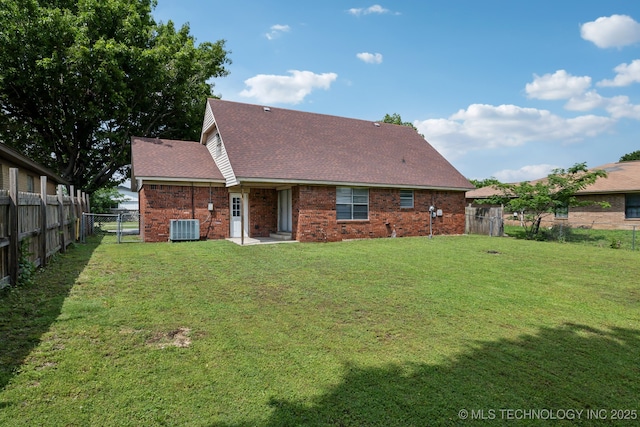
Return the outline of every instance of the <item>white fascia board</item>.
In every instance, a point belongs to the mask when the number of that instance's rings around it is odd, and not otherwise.
[[[166,177],[144,176],[137,176],[136,178],[137,182],[142,183],[146,181],[165,182],[196,183],[194,182],[203,183],[215,183],[223,185],[225,184],[225,180],[215,179],[192,178],[180,177],[181,178],[173,177]]]
[[[448,187],[424,186],[397,184],[368,183],[356,182],[324,181],[285,179],[263,178],[243,178],[239,177],[233,185],[256,184],[293,185],[315,185],[334,186],[357,187],[380,188],[418,189],[446,191],[469,191],[469,188]],[[228,184],[227,184],[227,186],[233,186]]]

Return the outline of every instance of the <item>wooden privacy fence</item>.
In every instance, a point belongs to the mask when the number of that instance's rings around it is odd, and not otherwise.
[[[70,195],[65,194],[63,185],[58,186],[56,195],[47,195],[47,176],[40,176],[40,193],[27,193],[18,191],[18,168],[9,168],[9,190],[0,190],[0,288],[17,283],[21,256],[26,257],[37,266],[44,266],[50,257],[57,252],[65,252],[67,247],[78,238],[78,220],[84,212],[89,210],[88,196],[80,191],[74,196],[74,187],[70,187]]]
[[[479,234],[493,236],[501,236],[504,234],[503,213],[503,207],[473,207],[469,206],[465,208],[465,234]]]

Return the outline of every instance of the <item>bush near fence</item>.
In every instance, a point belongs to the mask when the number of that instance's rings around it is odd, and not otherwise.
[[[618,224],[602,223],[579,224],[575,225],[559,221],[551,225],[541,226],[537,239],[539,240],[583,244],[606,248],[636,250],[640,250],[640,225],[630,225],[623,227]],[[505,234],[509,236],[520,238],[525,238],[525,233],[523,227],[513,221],[512,225],[505,223]],[[617,227],[615,230],[613,224]]]
[[[70,195],[65,194],[63,185],[58,186],[56,195],[47,195],[47,176],[41,176],[41,193],[18,192],[18,168],[9,168],[9,190],[0,190],[0,288],[18,283],[20,257],[25,257],[36,266],[44,266],[50,257],[59,252],[65,252],[67,247],[77,239],[77,224],[82,212],[89,211],[88,195],[78,191],[74,197],[73,185],[70,189]],[[28,247],[27,253],[20,254],[22,248]]]
[[[586,244],[594,246],[621,249],[640,250],[640,222],[630,221],[629,225],[602,221],[580,222],[574,220],[558,219],[551,214],[543,219],[536,240]],[[511,215],[503,215],[502,207],[477,207],[467,206],[466,211],[466,221],[465,234],[479,234],[493,236],[500,236],[504,235],[521,238],[525,238],[525,231],[522,225],[521,218],[516,219]]]

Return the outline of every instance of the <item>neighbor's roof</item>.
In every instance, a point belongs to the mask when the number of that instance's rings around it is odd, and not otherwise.
[[[0,143],[0,158],[5,159],[19,167],[25,168],[30,171],[38,173],[42,176],[46,176],[55,183],[69,185],[68,181],[61,177],[51,170],[34,161],[3,143]]]
[[[376,185],[412,186],[430,188],[467,189],[473,187],[466,178],[462,175],[420,135],[411,127],[277,108],[212,99],[208,99],[209,104],[235,175],[240,181],[283,180],[303,182],[342,183]]]
[[[608,163],[592,169],[604,169],[607,173],[607,178],[600,178],[592,185],[579,192],[579,194],[586,193],[592,194],[597,193],[640,192],[640,161],[630,161],[628,162]]]
[[[470,199],[481,199],[490,197],[494,195],[501,194],[501,191],[494,186],[489,186],[478,188],[466,192],[465,198]]]
[[[153,138],[132,137],[132,175],[136,178],[152,178],[168,180],[189,181],[219,181],[224,182],[224,178],[216,166],[206,147],[197,142],[172,140]]]
[[[627,162],[609,163],[589,169],[594,170],[604,170],[608,173],[606,178],[599,178],[595,183],[580,191],[576,194],[590,194],[613,193],[636,192],[640,192],[640,161],[631,161]],[[465,194],[467,199],[480,199],[489,197],[500,193],[501,191],[492,186],[489,186],[469,191]],[[532,181],[532,183],[545,179],[544,178]]]

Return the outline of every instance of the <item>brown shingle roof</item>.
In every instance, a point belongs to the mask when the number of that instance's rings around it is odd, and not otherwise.
[[[502,191],[493,186],[488,186],[479,188],[466,192],[465,197],[468,199],[481,199],[490,197],[502,193]]]
[[[211,99],[209,103],[236,177],[240,180],[286,180],[322,182],[460,189],[466,189],[474,187],[458,171],[413,129],[409,127],[298,111],[271,107],[266,112],[263,106]]]
[[[595,169],[604,169],[607,173],[607,179],[603,178],[599,179],[592,185],[579,192],[579,194],[587,193],[591,194],[596,193],[612,193],[640,191],[640,161],[611,163],[592,168]]]
[[[198,142],[170,140],[153,138],[132,137],[132,174],[137,177],[171,179],[182,180],[200,180],[225,181],[206,147]]]

